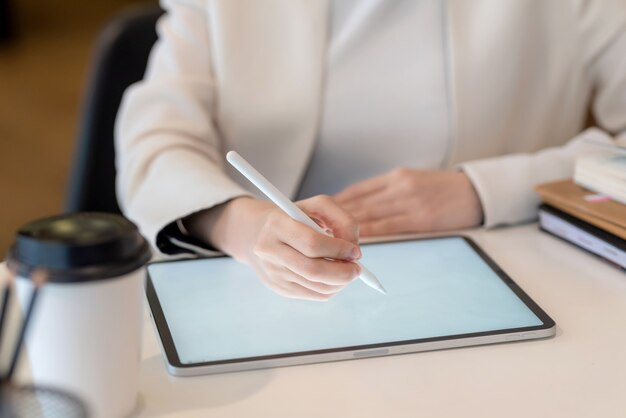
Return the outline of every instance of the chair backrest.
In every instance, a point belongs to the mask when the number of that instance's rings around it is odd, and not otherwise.
[[[155,26],[163,11],[156,7],[149,7],[145,7],[128,9],[110,21],[99,37],[88,83],[68,185],[65,206],[65,212],[94,211],[120,213],[115,191],[115,175],[114,126],[117,113],[124,91],[132,84],[143,78],[149,54],[157,38]]]

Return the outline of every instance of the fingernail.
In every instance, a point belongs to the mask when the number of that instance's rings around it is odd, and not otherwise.
[[[360,259],[362,255],[361,251],[359,247],[354,247],[351,252],[351,259],[355,260]]]

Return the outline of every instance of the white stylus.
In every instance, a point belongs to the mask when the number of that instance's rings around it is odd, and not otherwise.
[[[275,204],[293,219],[298,221],[312,228],[316,231],[323,234],[328,235],[325,231],[297,206],[292,202],[241,156],[236,151],[229,151],[226,156],[227,161],[252,183],[262,192]],[[361,264],[357,263],[361,268],[360,278],[365,284],[386,295],[385,289],[374,275]]]

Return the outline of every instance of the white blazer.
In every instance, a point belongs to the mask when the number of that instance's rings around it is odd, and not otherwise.
[[[131,87],[125,95],[116,126],[118,193],[123,210],[153,243],[159,231],[175,220],[245,193],[243,181],[224,165],[225,150],[237,149],[286,194],[295,194],[313,150],[320,115],[327,51],[328,0],[167,0],[162,3],[168,14],[158,24],[159,40],[152,53],[145,80]],[[571,176],[574,158],[588,146],[580,140],[589,135],[605,140],[626,131],[626,0],[448,0],[446,5],[447,19],[446,38],[453,108],[452,116],[453,140],[448,144],[449,166],[461,166],[471,179],[482,201],[486,226],[523,221],[535,217],[537,201],[532,189],[536,183]],[[599,128],[583,132],[590,108]]]

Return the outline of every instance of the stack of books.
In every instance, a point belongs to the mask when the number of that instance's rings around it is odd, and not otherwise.
[[[543,201],[539,209],[539,223],[542,230],[563,239],[600,257],[621,268],[626,270],[626,150],[621,148],[616,151],[586,156],[579,159],[576,163],[574,178],[540,185],[535,188]]]

